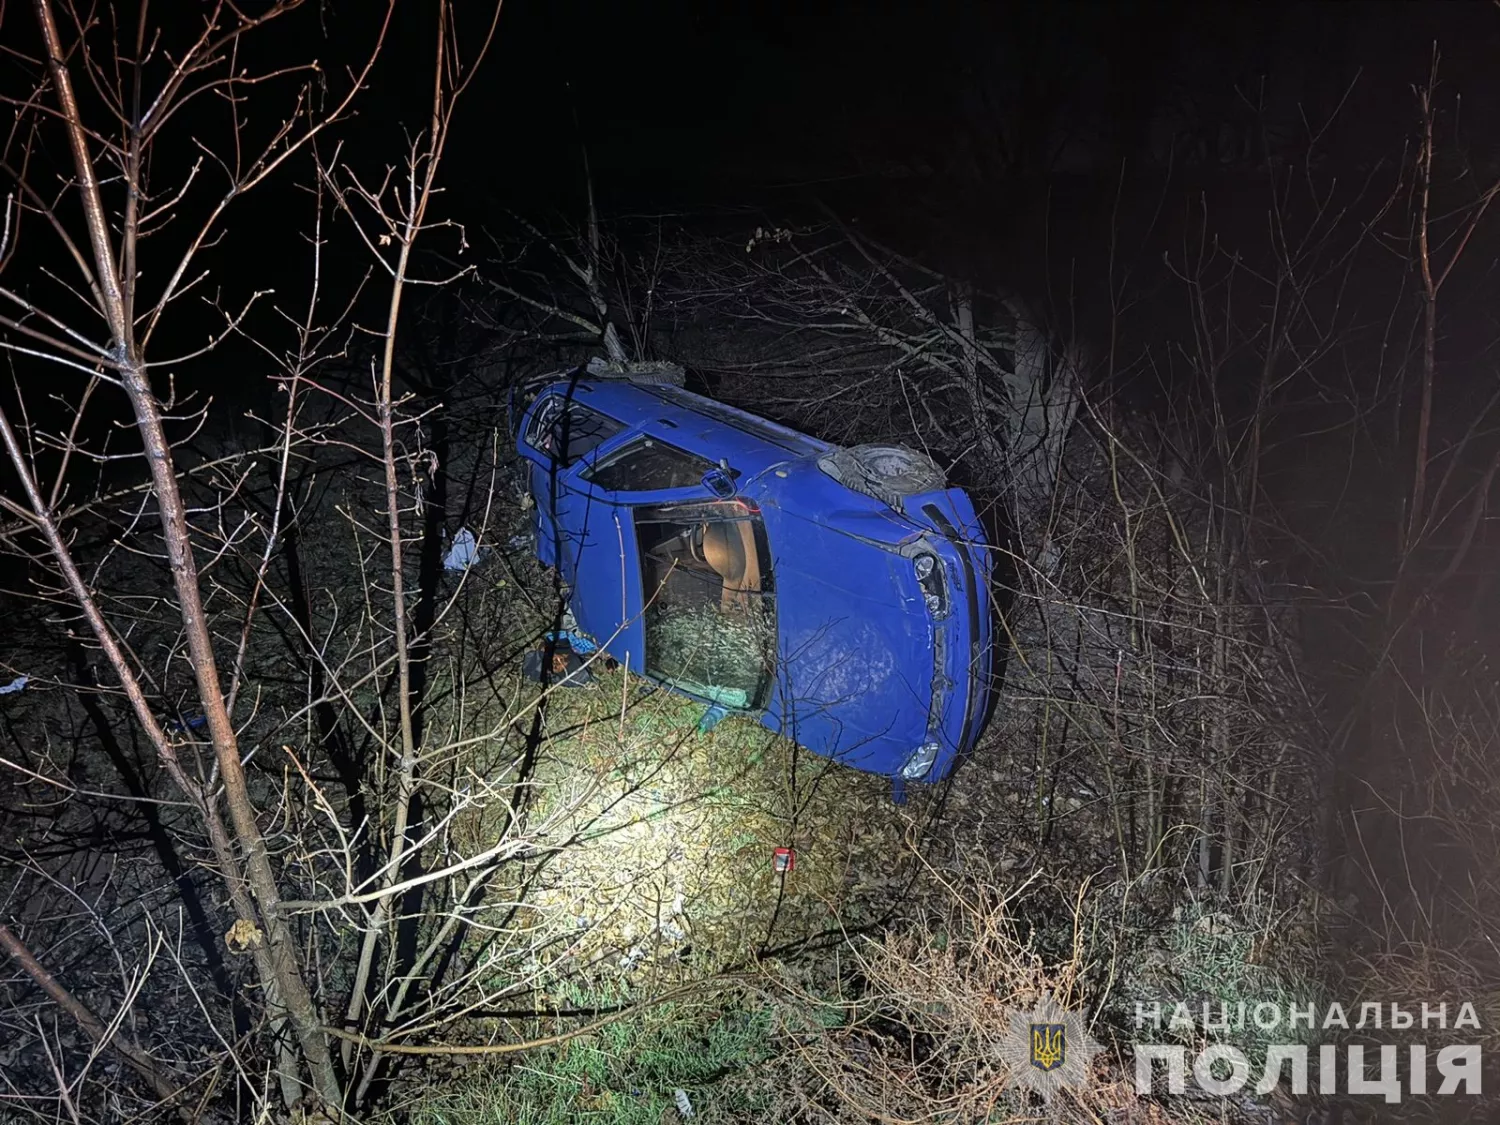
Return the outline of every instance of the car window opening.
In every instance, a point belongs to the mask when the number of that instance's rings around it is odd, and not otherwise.
[[[624,424],[561,395],[552,395],[536,409],[526,437],[527,442],[534,448],[559,462],[563,467],[570,467],[595,449],[623,431]]]
[[[621,492],[643,492],[684,488],[701,485],[704,474],[714,467],[707,459],[645,437],[604,458],[584,472],[584,478],[604,489]]]
[[[643,580],[646,672],[678,689],[727,707],[746,710],[762,706],[769,687],[775,656],[775,607],[764,528],[758,514],[748,512],[744,505],[695,503],[637,509],[636,522]]]

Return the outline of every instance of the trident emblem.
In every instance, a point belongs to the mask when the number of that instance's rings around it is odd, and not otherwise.
[[[1030,1062],[1032,1066],[1044,1072],[1049,1072],[1063,1065],[1066,1060],[1066,1025],[1058,1023],[1031,1023],[1030,1028]]]

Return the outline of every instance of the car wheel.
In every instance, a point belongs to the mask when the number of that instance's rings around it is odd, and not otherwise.
[[[685,386],[685,370],[680,364],[655,361],[629,361],[621,363],[611,362],[596,356],[587,363],[586,372],[592,378],[607,380],[620,380],[649,385],[663,385],[681,387]]]
[[[824,472],[847,487],[879,500],[899,511],[905,499],[911,496],[943,489],[946,483],[942,470],[926,455],[904,446],[870,444],[838,449],[820,459],[819,463]]]

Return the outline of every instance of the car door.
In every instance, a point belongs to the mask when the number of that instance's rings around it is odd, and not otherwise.
[[[602,526],[613,522],[610,512],[596,509],[597,491],[589,488],[582,477],[587,469],[627,429],[623,423],[581,403],[565,393],[553,392],[540,397],[532,406],[523,425],[519,449],[529,463],[530,493],[534,501],[538,557],[544,565],[556,567],[567,585],[576,587],[578,570],[586,552],[597,546]]]
[[[645,434],[634,434],[614,443],[577,471],[578,495],[589,505],[591,549],[580,553],[572,606],[581,627],[601,642],[607,651],[639,673],[644,667],[649,604],[658,588],[649,577],[650,561],[643,557],[640,536],[640,513],[650,506],[672,501],[700,500],[708,495],[702,477],[714,467],[707,460]]]

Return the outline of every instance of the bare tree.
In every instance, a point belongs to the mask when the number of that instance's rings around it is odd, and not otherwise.
[[[224,213],[235,200],[262,183],[346,111],[383,41],[383,27],[365,65],[328,109],[316,110],[310,63],[252,75],[234,65],[243,37],[278,21],[298,5],[288,1],[251,18],[224,4],[210,10],[180,53],[160,43],[143,6],[135,29],[115,28],[110,41],[99,42],[80,12],[65,10],[78,43],[66,44],[51,0],[35,4],[46,72],[33,94],[12,102],[29,110],[23,128],[12,133],[6,168],[17,183],[7,214],[17,228],[28,218],[47,224],[76,273],[94,322],[81,321],[11,287],[1,293],[15,310],[2,321],[13,332],[5,347],[70,369],[87,378],[84,403],[100,383],[124,392],[141,442],[196,687],[211,739],[217,784],[211,788],[190,775],[179,755],[179,747],[152,709],[142,674],[106,620],[55,516],[74,448],[67,446],[49,488],[34,447],[27,448],[8,411],[0,416],[0,434],[26,502],[6,507],[35,526],[158,757],[202,818],[238,922],[255,933],[253,957],[274,1019],[291,1024],[300,1060],[285,1047],[281,1063],[291,1084],[304,1065],[313,1090],[332,1105],[340,1095],[318,1014],[280,907],[281,896],[248,786],[202,598],[200,576],[147,349],[165,313],[203,275],[194,273],[200,251],[220,232]],[[200,158],[178,184],[157,184],[151,176],[166,128],[189,101],[222,93],[231,106],[229,144]],[[144,236],[176,213],[208,160],[228,181],[173,260],[166,259],[158,291],[142,291]],[[292,111],[268,136],[252,137],[240,123],[239,102],[259,84],[276,79],[292,80]],[[27,174],[44,131],[59,127],[73,159],[73,175],[60,198],[48,198]],[[75,70],[104,102],[100,128],[90,128],[75,88]],[[75,240],[65,205],[82,209],[85,239]],[[248,305],[228,318],[227,330],[244,317]],[[109,201],[106,187],[118,185],[119,197]]]
[[[493,35],[498,7],[461,13],[442,1],[433,6],[431,103],[394,166],[368,165],[337,126],[375,59],[349,75],[345,99],[319,110],[311,71],[240,74],[249,34],[265,25],[222,7],[223,35],[206,34],[179,98],[233,91],[225,154],[250,152],[245,106],[270,104],[277,81],[290,82],[295,113],[206,206],[209,225],[159,272],[148,254],[127,269],[114,248],[134,230],[112,192],[130,193],[84,104],[36,118],[36,137],[60,130],[83,146],[58,200],[40,194],[37,167],[19,158],[11,217],[53,234],[88,287],[98,278],[180,278],[142,317],[102,293],[92,320],[41,310],[43,295],[68,312],[69,286],[44,254],[11,257],[13,314],[2,344],[19,358],[0,426],[21,491],[5,498],[7,550],[28,556],[25,621],[36,637],[0,659],[50,659],[50,619],[67,629],[68,677],[37,676],[8,723],[0,770],[57,802],[49,817],[0,853],[13,975],[1,982],[0,1021],[18,1045],[0,1101],[91,1117],[93,1098],[125,1093],[145,1112],[153,1098],[186,1113],[307,1107],[332,1115],[373,1106],[401,1067],[431,1054],[510,1054],[536,1045],[496,1011],[547,1011],[550,988],[681,948],[692,896],[668,883],[669,854],[632,879],[658,896],[644,933],[640,903],[603,894],[621,863],[609,848],[596,872],[572,855],[637,830],[659,813],[650,797],[686,754],[691,735],[631,740],[623,685],[617,714],[596,724],[587,762],[554,745],[553,688],[518,682],[514,665],[556,616],[496,545],[526,518],[505,496],[494,339],[454,304],[413,299],[413,286],[434,293],[463,274],[464,230],[437,213],[439,174],[456,105]],[[236,308],[183,357],[157,359],[146,330],[210,268],[225,209],[280,169],[303,188],[278,201],[278,230],[301,227],[295,293]],[[18,101],[45,106],[75,67],[100,88],[137,70],[150,103],[151,60],[78,21],[41,86]],[[193,361],[231,358],[255,374],[248,427],[160,382]],[[167,185],[141,183],[141,211],[158,221],[189,213],[215,162],[205,151],[203,168]],[[450,565],[454,496],[491,569]],[[45,361],[80,378],[60,425],[46,410]],[[139,447],[90,421],[121,387]],[[68,242],[73,192],[88,202],[99,242]],[[599,311],[601,266],[583,265],[585,310]],[[716,970],[684,964],[689,989],[716,987]],[[712,796],[683,787],[672,810],[704,809]],[[103,1074],[93,1059],[112,1048],[131,1069]],[[159,156],[141,169],[170,168],[175,148],[152,135]],[[78,1027],[59,1036],[37,1019],[50,1010]],[[644,999],[681,994],[654,971]],[[124,335],[85,348],[90,324]],[[118,840],[145,823],[151,851]],[[457,394],[476,397],[466,418],[453,411]],[[79,465],[102,465],[93,491]],[[603,240],[576,262],[608,258]],[[125,148],[140,130],[124,117]]]
[[[205,7],[195,20],[154,25],[143,3],[133,24],[101,23],[85,11],[40,0],[33,6],[41,58],[16,57],[32,68],[35,86],[6,98],[18,111],[0,166],[10,178],[0,259],[8,267],[0,345],[21,362],[14,397],[0,409],[0,432],[19,490],[0,504],[45,544],[44,558],[130,709],[136,728],[199,821],[233,919],[227,941],[254,961],[281,1097],[289,1104],[307,1093],[333,1111],[345,1103],[345,1089],[315,993],[320,973],[284,899],[285,872],[266,835],[269,793],[248,778],[241,736],[247,716],[234,714],[254,623],[268,597],[267,574],[279,550],[295,451],[318,434],[303,428],[299,413],[312,366],[335,333],[318,320],[318,242],[307,317],[298,322],[281,432],[272,444],[269,519],[249,566],[253,580],[242,601],[239,640],[226,676],[207,576],[228,552],[242,551],[255,517],[222,525],[245,474],[215,504],[221,533],[207,560],[169,432],[176,404],[162,381],[242,328],[260,293],[252,292],[199,342],[162,356],[160,343],[184,332],[166,325],[184,299],[225,266],[210,255],[238,201],[312,152],[346,115],[386,43],[391,6],[366,23],[369,42],[360,62],[343,76],[328,76],[312,61],[248,69],[251,40],[281,34],[300,2],[284,0],[252,15],[223,2]],[[455,103],[493,31],[498,4],[467,58],[458,51],[452,10],[439,2],[430,124],[413,142],[404,173],[369,189],[335,161],[316,161],[321,182],[346,211],[363,199],[379,229],[360,225],[386,270],[390,293],[368,416],[381,434],[401,747],[391,835],[349,1011],[357,1020],[387,904],[402,868],[415,757],[393,374],[398,316],[417,237],[432,225],[427,214]],[[111,458],[90,441],[87,414],[110,389],[123,393],[149,478],[137,520],[154,515],[171,591],[161,604],[172,607],[191,676],[191,699],[212,758],[200,761],[192,729],[164,718],[162,687],[171,667],[152,669],[108,608],[97,570],[90,576],[68,524],[91,506],[66,505],[76,461]],[[63,431],[49,435],[32,399],[61,370],[79,381]],[[71,157],[71,169],[47,166],[59,140]],[[31,227],[54,242],[34,251],[22,247]]]
[[[515,213],[486,232],[491,252],[480,272],[480,296],[474,300],[472,312],[510,345],[556,362],[573,361],[593,350],[615,366],[651,362],[658,350],[656,317],[664,263],[662,223],[629,232],[629,240],[645,248],[627,250],[621,232],[600,221],[589,180],[587,217],[579,228],[563,222],[557,230]]]

